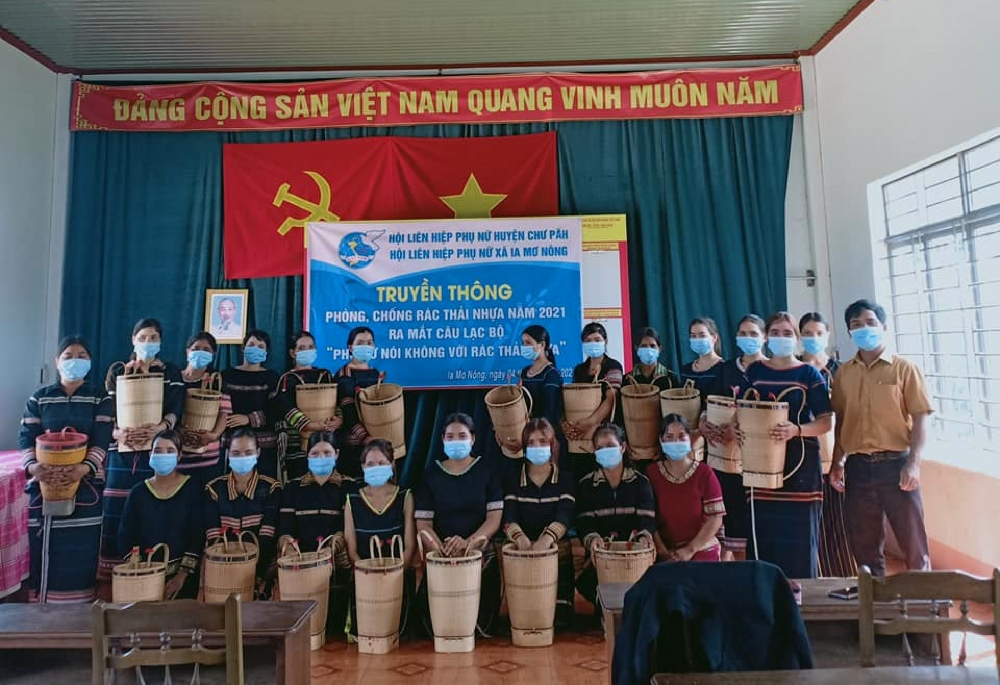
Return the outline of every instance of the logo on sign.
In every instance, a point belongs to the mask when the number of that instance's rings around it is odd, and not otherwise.
[[[374,259],[379,248],[376,240],[386,232],[380,229],[380,231],[352,232],[343,237],[339,246],[339,256],[343,263],[352,269],[361,269],[367,267]]]

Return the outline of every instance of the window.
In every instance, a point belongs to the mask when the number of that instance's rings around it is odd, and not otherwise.
[[[919,363],[925,374],[936,411],[931,426],[933,437],[977,448],[1000,452],[1000,135],[933,162],[917,170],[881,183],[883,265],[891,300],[892,327],[897,351]]]

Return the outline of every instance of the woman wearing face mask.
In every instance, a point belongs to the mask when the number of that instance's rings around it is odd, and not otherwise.
[[[499,566],[491,540],[500,528],[504,504],[502,486],[497,471],[492,463],[472,454],[476,426],[467,414],[455,413],[446,418],[442,436],[446,460],[435,462],[425,470],[423,482],[415,497],[416,534],[424,536],[424,550],[436,549],[447,555],[460,554],[469,548],[482,550],[483,554],[482,583],[478,627],[486,635],[499,612],[500,598],[500,579]],[[427,593],[425,583],[421,593]]]
[[[818,437],[832,429],[832,412],[828,387],[817,369],[795,358],[799,335],[797,324],[788,312],[777,312],[766,323],[767,343],[773,358],[752,365],[746,372],[750,386],[759,392],[761,399],[789,403],[789,420],[772,429],[770,438],[786,444],[783,486],[776,490],[751,488],[751,524],[748,557],[770,562],[780,567],[788,578],[818,578],[818,542],[823,493]],[[737,437],[742,437],[736,426]]]
[[[134,325],[132,333],[133,354],[124,366],[131,373],[163,373],[163,417],[159,423],[136,428],[115,427],[106,462],[106,487],[104,492],[102,542],[99,578],[109,579],[112,568],[122,561],[128,550],[120,550],[117,545],[117,533],[125,501],[132,488],[153,475],[149,462],[149,445],[156,433],[176,428],[182,413],[185,395],[185,384],[180,372],[175,366],[159,359],[162,341],[162,327],[159,321],[152,319],[142,319]],[[106,379],[106,388],[112,400],[112,411],[116,410],[116,392],[117,376],[125,372],[118,366]],[[133,450],[121,452],[120,445]]]
[[[636,336],[637,342],[635,351],[636,365],[626,376],[625,381],[637,384],[653,385],[662,390],[674,388],[679,386],[679,380],[676,374],[659,362],[659,358],[662,346],[659,334],[655,329],[647,327],[640,330]]]
[[[117,533],[119,550],[137,550],[145,555],[146,551],[161,543],[167,544],[170,556],[166,576],[165,599],[183,598],[195,599],[198,589],[197,571],[204,545],[204,526],[201,518],[204,510],[204,490],[194,478],[178,471],[179,455],[182,439],[176,431],[163,431],[154,438],[150,458],[154,476],[135,486],[128,496]]]
[[[347,346],[350,357],[348,363],[341,367],[335,375],[338,386],[338,415],[342,422],[338,432],[342,447],[340,470],[346,475],[359,479],[362,474],[360,466],[360,453],[369,436],[360,418],[356,401],[357,391],[375,385],[384,374],[370,364],[376,355],[374,334],[370,328],[361,326],[350,330],[347,340]]]
[[[255,432],[250,427],[239,427],[231,434],[228,453],[229,473],[206,484],[205,513],[206,540],[226,536],[233,540],[243,531],[251,531],[259,541],[260,551],[257,566],[258,594],[262,599],[270,596],[269,587],[276,575],[275,556],[276,529],[281,495],[280,485],[277,480],[259,473],[257,469],[261,453]]]
[[[698,357],[692,362],[684,364],[681,369],[680,378],[682,384],[692,381],[701,394],[702,404],[713,389],[720,369],[719,365],[723,360],[721,353],[721,343],[717,325],[713,319],[706,317],[699,317],[692,320],[689,326],[689,342],[690,348]]]
[[[662,561],[721,561],[721,547],[716,535],[720,530],[725,512],[721,488],[714,472],[707,464],[695,461],[692,453],[690,428],[685,418],[678,414],[669,414],[662,420],[660,442],[665,459],[658,461],[647,473],[655,498],[657,531],[655,538],[658,559]]]
[[[523,368],[520,374],[521,384],[532,396],[531,418],[545,418],[553,426],[559,426],[564,416],[562,393],[563,380],[556,366],[555,354],[551,344],[549,332],[541,325],[532,325],[525,329],[521,337],[521,355],[530,364]],[[515,452],[523,446],[510,446]]]
[[[576,486],[576,527],[586,552],[586,566],[577,579],[577,589],[583,597],[596,606],[597,576],[591,561],[595,545],[612,536],[619,540],[627,540],[635,534],[652,546],[655,529],[655,500],[648,479],[629,465],[624,459],[626,446],[623,429],[614,424],[604,424],[598,428],[593,437],[598,469],[580,479]]]
[[[339,416],[322,423],[311,421],[296,405],[296,389],[301,384],[330,383],[332,378],[330,372],[325,369],[314,366],[318,355],[314,337],[308,331],[298,331],[289,339],[288,354],[292,361],[292,368],[280,378],[277,391],[277,400],[278,412],[282,418],[284,447],[283,472],[286,481],[303,477],[308,471],[306,460],[306,451],[302,436],[319,431],[336,431],[343,422]]]
[[[276,481],[279,476],[277,435],[273,428],[274,420],[272,409],[278,381],[278,374],[263,366],[268,357],[271,346],[270,336],[264,331],[252,328],[244,338],[243,363],[222,371],[223,392],[230,397],[232,413],[227,417],[226,423],[229,434],[226,442],[231,444],[233,432],[239,428],[247,428],[253,432],[260,451],[260,458],[257,468],[260,473]]]
[[[820,575],[826,577],[849,578],[857,575],[857,565],[850,548],[846,520],[844,494],[831,486],[828,475],[823,476],[823,507],[820,536],[819,559]],[[818,312],[810,312],[800,317],[799,326],[802,335],[803,361],[816,367],[832,390],[834,376],[841,365],[838,361],[828,356],[827,351],[829,344],[829,326],[825,318]]]
[[[404,603],[401,613],[401,633],[404,627],[415,585],[415,575],[411,566],[416,544],[413,499],[409,490],[400,488],[396,481],[393,447],[389,441],[382,439],[374,439],[365,445],[360,458],[365,485],[359,492],[348,495],[344,512],[344,533],[352,565],[363,559],[370,558],[370,539],[377,538],[381,543],[382,554],[387,556],[392,552],[389,546],[393,537],[397,535],[403,540],[404,582]],[[356,610],[350,625],[357,626]]]
[[[747,372],[751,365],[767,359],[763,352],[766,326],[762,318],[754,314],[747,314],[739,321],[736,339],[736,345],[741,354],[720,366],[712,394],[727,397],[742,397],[744,392],[750,385]],[[738,560],[745,560],[749,523],[749,508],[741,474],[714,471],[721,487],[726,510],[721,537],[723,553]],[[732,424],[716,426],[707,420],[707,415],[703,412],[699,426],[700,431],[711,444],[730,444],[735,439]]]
[[[28,482],[30,576],[27,582],[30,600],[42,603],[91,603],[96,597],[96,577],[101,538],[102,494],[104,487],[104,464],[112,430],[112,404],[102,387],[86,379],[91,369],[91,356],[87,344],[80,337],[70,336],[60,342],[56,359],[57,382],[41,388],[28,399],[21,421],[18,442]],[[36,439],[47,431],[58,432],[67,427],[88,436],[87,449],[83,463],[73,466],[53,466],[40,464],[36,458]],[[45,506],[39,484],[68,485],[73,482],[79,483],[75,499],[62,506]]]
[[[212,430],[192,432],[181,429],[183,443],[178,470],[182,473],[192,476],[197,482],[199,490],[203,490],[206,483],[224,473],[223,463],[220,456],[221,448],[220,439],[226,428],[226,420],[231,413],[231,399],[224,393],[220,399],[218,417],[215,425]],[[217,341],[210,333],[203,331],[189,338],[186,345],[187,366],[180,372],[185,384],[185,389],[200,389],[205,376],[215,372],[212,363],[217,352]]]
[[[560,451],[554,428],[546,419],[532,419],[524,428],[522,438],[525,448],[525,460],[517,474],[508,474],[504,487],[503,528],[508,540],[516,545],[518,549],[542,551],[558,544],[559,550],[559,568],[556,613],[556,623],[561,626],[571,626],[574,612],[574,571],[571,545],[565,536],[573,524],[575,501],[572,482],[558,467]]]
[[[617,423],[616,398],[622,384],[624,371],[621,363],[607,355],[607,331],[601,323],[591,322],[584,327],[581,336],[586,361],[574,367],[572,383],[601,383],[602,402],[590,417],[578,422],[562,421],[563,434],[569,439],[588,440],[597,426],[606,421]],[[565,465],[571,473],[584,473],[592,471],[594,467],[593,457],[588,454],[571,454],[570,462]]]

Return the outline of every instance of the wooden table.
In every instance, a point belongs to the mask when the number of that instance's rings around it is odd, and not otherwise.
[[[1000,681],[996,668],[967,668],[952,666],[936,667],[893,667],[822,669],[794,671],[738,672],[703,674],[655,674],[651,681],[652,685],[868,685],[995,685]]]
[[[242,604],[242,615],[244,644],[272,644],[276,654],[276,682],[280,685],[308,685],[310,681],[311,661],[309,619],[316,607],[315,601],[290,601],[286,602],[250,602]],[[92,606],[88,604],[54,605],[20,604],[1,604],[0,609],[0,649],[92,649]]]

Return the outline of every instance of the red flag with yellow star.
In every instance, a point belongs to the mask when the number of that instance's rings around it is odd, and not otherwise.
[[[558,187],[555,132],[517,136],[448,139],[379,137],[300,143],[256,144],[228,144],[224,146],[224,170],[225,276],[230,279],[301,275],[304,265],[305,223],[318,221],[509,217],[554,215],[558,213]]]

